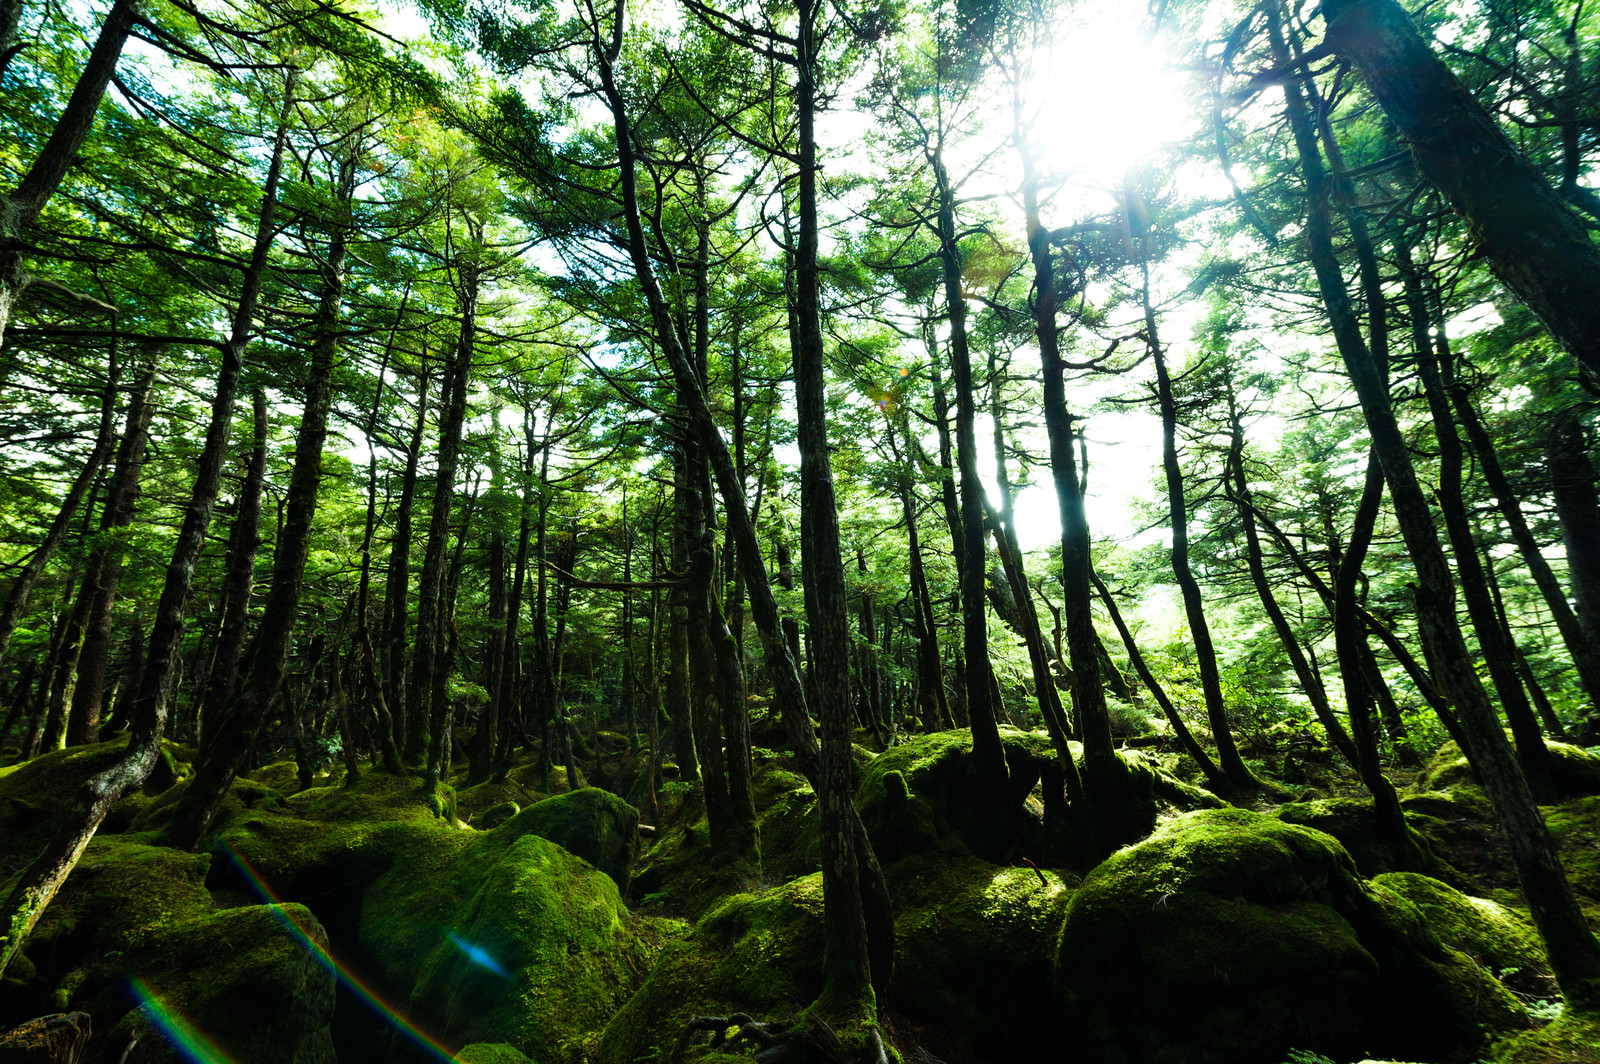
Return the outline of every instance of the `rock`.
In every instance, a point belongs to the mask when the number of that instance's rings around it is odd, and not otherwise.
[[[1600,1064],[1600,1016],[1568,1011],[1541,1029],[1511,1038],[1497,1046],[1492,1058],[1494,1064]]]
[[[1528,918],[1489,899],[1471,897],[1429,876],[1403,872],[1378,875],[1372,884],[1397,894],[1416,907],[1440,942],[1468,956],[1520,994],[1538,997],[1554,997],[1556,990],[1541,940]]]
[[[115,1047],[139,1037],[128,1064],[182,1059],[179,1047],[200,1039],[226,1058],[273,1064],[334,1064],[330,1026],[334,1002],[334,975],[321,959],[329,940],[310,911],[299,905],[252,905],[217,911],[203,883],[211,860],[207,856],[148,846],[124,837],[96,838],[43,917],[26,947],[36,966],[36,981],[54,986],[62,1005],[80,1007],[98,1016],[122,1016],[103,1040]],[[128,1011],[130,988],[140,1007]]]
[[[462,1048],[452,1059],[460,1064],[533,1064],[532,1059],[513,1047],[498,1043],[475,1043]]]
[[[1029,867],[999,867],[969,856],[929,856],[901,860],[890,872],[890,893],[896,907],[896,964],[889,1002],[894,1012],[914,1021],[922,1049],[947,1060],[1052,1060],[1060,1035],[1055,1025],[1041,1020],[1054,1012],[1051,984],[1056,939],[1070,895],[1059,875]]]
[[[357,946],[381,968],[383,981],[409,1000],[406,1012],[420,1028],[444,1043],[504,1043],[537,1057],[541,1064],[576,1062],[641,980],[653,952],[639,937],[614,882],[552,841],[530,833],[515,838],[495,832],[481,834],[397,824],[375,844],[389,851],[391,870],[371,884],[361,899]]]
[[[607,1026],[593,1058],[596,1064],[629,1064],[650,1054],[654,1046],[666,1051],[691,1018],[704,1015],[727,1015],[743,1012],[760,1021],[789,1019],[814,1000],[820,991],[823,938],[823,902],[820,872],[756,894],[736,894],[716,906],[695,925],[692,934],[667,944],[642,987]]]
[[[632,868],[638,854],[638,811],[614,794],[597,788],[585,788],[544,799],[519,812],[495,830],[509,840],[533,833],[555,842],[609,875],[622,893],[627,891]]]
[[[1523,1021],[1520,1007],[1492,977],[1429,933],[1421,913],[1397,894],[1360,882],[1348,853],[1330,836],[1241,809],[1194,812],[1169,820],[1145,841],[1117,852],[1090,873],[1069,904],[1056,960],[1056,982],[1072,1052],[1110,1064],[1278,1064],[1292,1047],[1351,1058],[1376,1051],[1430,1060],[1477,1047],[1485,1026],[1509,1030]]]
[[[92,1033],[91,1017],[84,1011],[52,1014],[34,1019],[0,1035],[0,1064],[76,1064],[83,1059]]]

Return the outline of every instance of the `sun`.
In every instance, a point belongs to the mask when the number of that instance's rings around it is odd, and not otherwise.
[[[1059,23],[1048,59],[1036,65],[1028,93],[1035,105],[1034,137],[1044,159],[1055,174],[1095,185],[1116,185],[1128,169],[1191,135],[1196,123],[1190,88],[1161,37],[1151,32],[1142,4],[1103,2],[1078,5]]]

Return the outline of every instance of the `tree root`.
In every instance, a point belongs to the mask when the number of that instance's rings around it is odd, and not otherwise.
[[[678,1041],[671,1064],[682,1060],[690,1042],[696,1032],[712,1032],[711,1049],[728,1047],[742,1040],[757,1047],[753,1059],[759,1064],[805,1064],[822,1061],[846,1063],[847,1054],[837,1034],[824,1023],[805,1024],[796,1021],[760,1022],[745,1013],[734,1013],[724,1016],[698,1016],[689,1020]],[[888,1057],[878,1030],[869,1030],[867,1055],[861,1064],[888,1064]]]

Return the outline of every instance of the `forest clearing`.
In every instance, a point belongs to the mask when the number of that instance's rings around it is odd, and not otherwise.
[[[1594,432],[1600,379],[1599,12],[1579,0],[1462,3],[1014,0],[673,3],[129,0],[63,5],[0,0],[0,1010],[0,1061],[565,1064],[699,1061],[1144,1064],[1577,1064],[1600,1060],[1600,497]]]

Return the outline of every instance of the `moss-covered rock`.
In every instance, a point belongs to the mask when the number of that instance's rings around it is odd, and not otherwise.
[[[522,810],[495,830],[499,834],[512,839],[527,834],[536,834],[559,844],[609,875],[623,893],[627,890],[632,868],[638,853],[638,811],[615,795],[598,788],[585,789],[552,796]]]
[[[1107,1064],[1250,1064],[1277,1064],[1291,1047],[1338,1054],[1376,1051],[1427,1057],[1468,1049],[1480,1038],[1480,1024],[1503,1028],[1518,1022],[1518,1008],[1494,979],[1428,934],[1422,915],[1398,895],[1362,884],[1346,851],[1329,835],[1242,810],[1189,813],[1167,822],[1144,842],[1119,851],[1090,873],[1069,904],[1057,955],[1056,980],[1075,1050]]]
[[[467,876],[474,887],[442,909],[436,902],[441,891],[419,891],[414,872],[385,878],[368,893],[361,919],[362,945],[394,974],[417,972],[408,1010],[423,1027],[450,1045],[469,1041],[507,1043],[542,1064],[577,1061],[642,978],[650,960],[613,881],[553,842],[528,833],[501,847],[490,840],[461,854],[441,878],[457,882]]]
[[[1600,796],[1576,799],[1549,810],[1546,818],[1549,829],[1559,848],[1560,858],[1574,890],[1593,903],[1600,903]]]
[[[896,1017],[912,1020],[922,1048],[947,1061],[1049,1059],[1059,1042],[1059,1030],[1048,1019],[1054,1010],[1051,992],[1055,940],[1070,894],[1059,876],[1030,867],[1000,867],[972,857],[927,855],[903,860],[891,870],[890,892],[896,907],[896,967],[888,1005]]]
[[[641,1059],[669,1059],[689,1018],[743,1012],[759,1020],[786,1019],[800,1012],[820,992],[823,937],[823,906],[821,876],[818,872],[759,894],[734,894],[704,916],[688,937],[671,942],[661,954],[643,986],[607,1026],[593,1059],[599,1064],[628,1064]],[[684,1061],[707,1061],[718,1058],[704,1044],[690,1046]]]
[[[1600,1015],[1567,1012],[1541,1029],[1513,1037],[1497,1045],[1492,1056],[1493,1064],[1600,1064]]]
[[[781,881],[809,874],[818,869],[813,855],[806,852],[805,841],[808,819],[816,805],[816,795],[810,784],[800,775],[771,763],[758,767],[753,783],[753,797],[757,812],[757,826],[763,873],[771,880]]]
[[[116,740],[50,752],[18,765],[0,768],[0,884],[23,869],[53,833],[64,810],[68,809],[79,787],[91,776],[113,765],[126,750],[127,740]],[[174,783],[185,767],[175,755],[176,746],[168,742],[141,793],[124,800],[109,812],[101,833],[112,834],[124,830],[137,812]]]
[[[1386,831],[1378,816],[1373,798],[1327,798],[1286,804],[1278,808],[1274,815],[1283,822],[1312,828],[1335,837],[1352,857],[1360,874],[1367,877],[1398,870],[1415,870],[1417,857],[1427,857],[1425,840],[1439,825],[1426,823],[1429,815],[1415,808],[1407,809],[1406,820],[1423,848],[1412,849],[1397,841]]]
[[[310,911],[299,905],[260,905],[216,911],[203,884],[210,858],[112,837],[95,839],[43,917],[26,948],[34,961],[34,982],[53,988],[53,1000],[100,1017],[123,1017],[96,1041],[121,1048],[131,1034],[146,1033],[127,1060],[135,1063],[186,1059],[180,1046],[188,1039],[201,1038],[232,1058],[286,1064],[333,1064],[330,1025],[334,1002],[334,977],[321,960],[327,936]]]
[[[1431,877],[1412,873],[1398,872],[1375,876],[1374,884],[1399,895],[1419,910],[1431,930],[1445,945],[1468,956],[1519,993],[1538,996],[1554,996],[1555,986],[1538,933],[1524,915],[1488,899],[1470,897]]]
[[[1549,751],[1553,782],[1558,800],[1587,796],[1600,795],[1600,758],[1580,746],[1547,740],[1546,746]],[[1442,745],[1427,762],[1422,772],[1420,787],[1427,790],[1450,791],[1465,787],[1482,792],[1474,777],[1469,763],[1458,745],[1452,741]]]
[[[459,1064],[533,1064],[530,1058],[512,1046],[496,1043],[476,1043],[463,1047],[452,1059]]]

